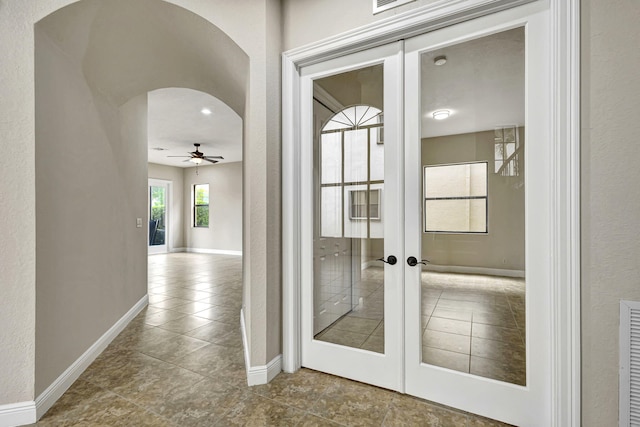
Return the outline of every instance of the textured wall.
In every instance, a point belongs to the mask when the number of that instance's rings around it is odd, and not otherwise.
[[[32,8],[24,2],[12,2],[0,1],[0,51],[3,57],[0,72],[0,159],[0,233],[2,240],[0,247],[0,365],[0,405],[32,400],[34,396],[35,316],[35,205],[34,122],[34,93],[33,80],[23,76],[33,76],[33,29],[23,24],[32,18]],[[11,66],[6,65],[7,58],[11,58]]]
[[[226,250],[233,251],[242,251],[242,162],[233,162],[199,167],[197,176],[195,167],[182,169],[184,176],[183,192],[184,196],[184,203],[181,208],[183,212],[185,240],[185,247],[189,248]],[[193,228],[193,188],[194,184],[209,184],[209,228]]]
[[[146,95],[139,96],[121,107],[115,106],[98,93],[92,91],[81,76],[80,68],[40,31],[36,31],[36,293],[36,395],[40,394],[146,293],[146,227],[136,228],[136,218],[146,218],[146,200],[147,112]]]
[[[640,167],[640,145],[637,139],[640,132],[640,31],[640,2],[621,0],[583,0],[582,5],[582,263],[582,389],[583,426],[588,427],[617,425],[618,409],[618,341],[619,299],[640,300],[640,239],[637,232],[640,228]]]
[[[284,49],[288,50],[348,31],[353,29],[406,11],[415,8],[436,2],[438,0],[419,0],[373,15],[372,0],[367,0],[283,0],[284,37],[283,41]]]

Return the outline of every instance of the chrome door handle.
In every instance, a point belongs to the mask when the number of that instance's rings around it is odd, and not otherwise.
[[[418,262],[418,261],[415,257],[411,256],[407,259],[407,264],[412,267],[417,265],[418,264],[423,264],[425,265],[431,261],[425,259]]]
[[[383,261],[381,262],[387,263],[391,265],[395,265],[397,262],[397,258],[393,255],[389,255],[386,260],[383,258],[376,259],[379,261]]]

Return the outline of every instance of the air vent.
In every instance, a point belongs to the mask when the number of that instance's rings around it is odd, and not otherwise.
[[[621,300],[620,305],[620,365],[619,382],[620,386],[619,399],[619,426],[640,426],[640,302],[628,301]]]
[[[415,1],[416,0],[373,0],[373,15],[390,9],[405,4]]]
[[[158,147],[155,147],[151,148],[152,150],[159,151],[164,151],[168,150],[166,148]]]

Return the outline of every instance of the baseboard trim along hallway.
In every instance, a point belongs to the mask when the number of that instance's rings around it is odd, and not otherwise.
[[[125,328],[148,304],[148,295],[145,295],[83,354],[70,366],[40,395],[35,399],[35,406],[37,419],[41,418],[79,377],[87,368]]]

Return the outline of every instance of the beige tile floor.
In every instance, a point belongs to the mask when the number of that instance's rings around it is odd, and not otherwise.
[[[525,279],[477,275],[422,272],[422,362],[520,385],[526,384],[525,317]],[[362,280],[354,286],[354,302],[362,298],[363,303],[317,335],[315,339],[382,353],[384,349],[383,306],[383,268],[370,268],[362,272]]]
[[[241,261],[239,257],[195,254],[172,254],[149,256],[149,307],[142,311],[95,361],[36,425],[45,426],[360,426],[502,426],[502,424],[404,395],[302,368],[295,374],[280,374],[269,384],[247,388],[239,324],[239,313],[241,302]]]

